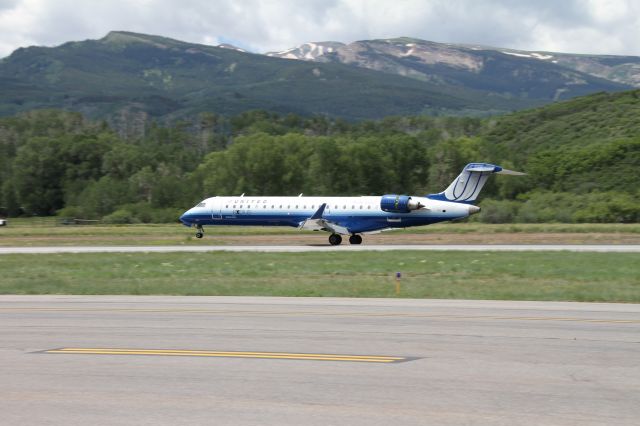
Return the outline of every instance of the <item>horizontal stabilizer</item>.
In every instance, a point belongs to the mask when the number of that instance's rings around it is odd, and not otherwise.
[[[502,169],[501,171],[495,173],[497,174],[514,175],[519,176],[526,175],[526,173],[515,171],[510,170],[506,169]]]

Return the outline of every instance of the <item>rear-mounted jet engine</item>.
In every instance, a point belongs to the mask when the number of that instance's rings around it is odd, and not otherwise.
[[[424,207],[419,201],[413,200],[411,196],[403,195],[397,195],[394,194],[390,195],[382,195],[380,203],[381,210],[386,212],[397,213],[409,213],[413,210],[417,210]]]

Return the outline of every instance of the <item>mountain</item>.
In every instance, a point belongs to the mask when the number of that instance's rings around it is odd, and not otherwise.
[[[402,38],[359,41],[347,44],[333,42],[309,43],[279,53],[269,52],[270,56],[327,63],[340,63],[413,78],[421,81],[458,86],[518,98],[538,99],[548,101],[563,100],[599,91],[613,91],[634,86],[640,87],[640,57],[628,57],[564,54],[544,52],[531,52],[474,45],[444,44],[406,37]]]
[[[22,47],[0,61],[0,115],[11,115],[18,112],[44,108],[60,108],[80,112],[91,118],[105,119],[124,133],[134,133],[151,120],[173,121],[207,111],[223,114],[234,114],[253,109],[263,109],[281,113],[319,114],[351,120],[378,118],[391,115],[491,115],[537,106],[557,100],[594,92],[623,90],[628,86],[595,77],[545,61],[473,47],[463,48],[411,39],[376,40],[345,45],[333,42],[309,43],[299,48],[270,56],[248,53],[232,45],[211,46],[189,43],[158,36],[115,31],[101,39],[71,42],[55,47]],[[309,60],[282,59],[290,57],[313,59]]]
[[[578,70],[589,74],[636,87],[640,87],[640,57],[636,56],[612,56],[566,55],[558,54],[558,63],[566,67]]]
[[[599,55],[577,54],[537,51],[538,52],[478,46],[466,46],[475,50],[482,49],[486,50],[499,51],[505,54],[523,58],[527,58],[550,62],[580,72],[615,82],[635,87],[640,87],[640,57],[636,56]]]
[[[131,125],[140,126],[151,117],[172,120],[206,111],[227,114],[233,114],[252,109],[265,109],[283,113],[322,114],[349,119],[375,118],[384,116],[433,112],[452,114],[475,114],[498,113],[541,104],[537,100],[510,98],[481,91],[422,81],[336,63],[317,63],[287,60],[243,52],[226,46],[218,47],[187,43],[163,37],[125,32],[112,32],[102,39],[71,42],[55,47],[32,47],[18,49],[0,62],[0,116],[40,108],[61,108],[81,112],[91,118],[106,118],[119,128]]]

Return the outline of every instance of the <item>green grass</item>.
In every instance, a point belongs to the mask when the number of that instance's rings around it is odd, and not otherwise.
[[[189,229],[177,223],[173,224],[102,225],[60,225],[53,220],[45,220],[11,219],[7,227],[0,228],[0,246],[39,246],[62,245],[167,245],[196,244],[205,242],[209,244],[222,244],[226,242],[216,240],[215,236],[227,236],[295,234],[299,232],[295,228],[281,227],[237,227],[221,226],[213,228],[206,226],[207,240],[195,240],[195,229]]]
[[[577,233],[597,232],[612,233],[640,233],[640,223],[629,224],[613,223],[583,223],[579,224],[563,223],[521,223],[489,224],[463,221],[465,222],[448,222],[425,226],[411,228],[411,232],[434,233],[467,233],[472,232],[495,233],[515,232],[534,233],[542,232]],[[12,229],[17,229],[24,234],[26,227],[36,233],[41,233],[43,228],[48,232],[64,232],[80,234],[90,232],[102,233],[107,232],[119,234],[166,232],[173,233],[182,233],[186,228],[178,223],[119,225],[62,225],[58,217],[39,217],[35,218],[13,218],[9,219],[10,226],[0,229],[3,233],[10,234]],[[291,232],[296,233],[296,229],[284,227],[245,227],[219,226],[211,229],[216,229],[218,233],[238,235],[261,235],[273,233]]]
[[[0,255],[0,294],[119,294],[302,296],[345,297],[395,297],[394,273],[403,272],[400,297],[415,298],[587,301],[640,303],[640,257],[636,254],[604,253],[534,252],[507,253],[498,252],[407,252],[302,253],[298,254],[242,253],[96,254]]]

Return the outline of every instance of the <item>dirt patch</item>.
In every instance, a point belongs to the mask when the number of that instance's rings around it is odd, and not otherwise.
[[[640,244],[640,235],[636,234],[590,233],[528,233],[456,234],[452,233],[432,234],[396,234],[391,232],[381,234],[363,235],[363,244],[399,245],[478,244]],[[212,238],[223,243],[231,245],[291,245],[312,244],[324,245],[328,244],[328,234],[274,235],[246,236],[216,236],[210,233],[202,240],[205,244],[208,238]],[[347,242],[345,237],[342,242]]]
[[[262,235],[216,235],[214,228],[208,228],[202,240],[195,239],[189,230],[182,235],[141,235],[137,236],[125,235],[29,235],[0,238],[0,246],[63,246],[74,245],[97,246],[124,245],[130,246],[139,245],[328,245],[328,233],[323,232],[311,233],[306,232]],[[640,244],[640,233],[601,233],[535,232],[493,233],[472,232],[468,233],[411,233],[398,231],[363,236],[363,245],[424,245],[461,244]],[[348,244],[348,238],[343,235],[343,244]]]

